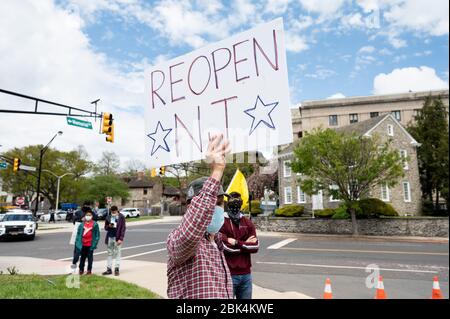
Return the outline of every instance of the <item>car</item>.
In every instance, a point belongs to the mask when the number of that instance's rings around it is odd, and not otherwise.
[[[55,212],[55,221],[64,221],[66,220],[67,212],[68,211],[59,210]],[[43,222],[49,222],[50,218],[50,216],[51,212],[48,213],[43,215],[38,218]]]
[[[10,237],[24,237],[30,240],[34,240],[37,227],[37,224],[34,217],[32,213],[28,211],[20,211],[17,210],[13,211],[8,211],[0,222],[0,240]]]
[[[97,219],[100,220],[105,220],[108,214],[109,213],[107,208],[101,208],[96,211]]]
[[[120,212],[125,218],[136,217],[140,217],[140,210],[137,208],[124,208],[120,210]]]

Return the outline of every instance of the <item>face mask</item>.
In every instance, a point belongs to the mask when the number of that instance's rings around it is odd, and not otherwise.
[[[239,224],[240,218],[240,211],[242,204],[242,200],[240,199],[233,199],[235,200],[230,200],[228,203],[228,210],[227,212],[232,221],[236,224]]]
[[[117,217],[118,215],[118,213],[112,213],[113,218],[114,217]]]
[[[217,233],[221,228],[224,222],[224,210],[222,207],[218,206],[216,206],[214,212],[212,220],[207,229],[207,232],[210,234]]]
[[[92,216],[85,216],[85,220],[89,222],[90,221],[92,220]]]

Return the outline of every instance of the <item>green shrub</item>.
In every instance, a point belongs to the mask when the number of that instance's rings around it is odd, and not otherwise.
[[[6,213],[7,209],[5,207],[1,206],[0,207],[0,213]]]
[[[335,211],[335,215],[334,213],[331,218],[334,219],[348,219],[352,216],[348,213],[348,209],[346,205],[345,204],[341,204]]]
[[[377,218],[380,216],[398,216],[397,211],[390,204],[386,203],[379,199],[375,198],[366,198],[368,199],[363,199],[358,202],[360,207],[361,211],[356,217],[363,218]]]
[[[314,216],[320,218],[330,218],[335,214],[335,210],[330,208],[328,208],[326,209],[318,210],[314,211]]]
[[[251,203],[251,214],[252,216],[256,216],[262,213],[264,213],[263,212],[260,207],[260,201],[258,200],[252,200]],[[247,204],[243,206],[242,211],[242,212],[247,213],[249,212],[249,205]]]
[[[286,205],[280,208],[275,210],[275,216],[280,217],[297,217],[302,215],[304,211],[304,206],[299,205],[295,204],[291,204],[293,205]]]

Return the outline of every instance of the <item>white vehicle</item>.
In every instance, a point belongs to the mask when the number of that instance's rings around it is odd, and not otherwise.
[[[59,210],[55,212],[55,221],[64,221],[66,220],[67,212],[68,211]],[[49,222],[50,220],[50,213],[48,213],[41,216],[40,219],[43,222]]]
[[[3,239],[7,237],[24,237],[31,240],[34,240],[37,226],[32,213],[27,211],[20,211],[16,210],[14,211],[8,211],[0,222],[0,239]]]
[[[125,218],[134,217],[140,217],[140,210],[137,208],[123,208],[120,212]]]

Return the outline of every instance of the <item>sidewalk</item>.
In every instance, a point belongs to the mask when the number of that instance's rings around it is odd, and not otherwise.
[[[167,298],[167,274],[166,276],[167,267],[165,263],[160,263],[130,260],[123,260],[121,263],[121,274],[119,277],[109,276],[111,278],[118,279],[132,283],[148,289],[164,298]],[[4,274],[8,274],[7,267],[15,267],[20,274],[60,275],[69,274],[71,262],[27,257],[18,257],[0,256],[0,270]],[[280,292],[253,285],[253,299],[313,299],[310,297],[298,292]],[[94,260],[94,274],[100,275],[106,269],[106,260]]]

